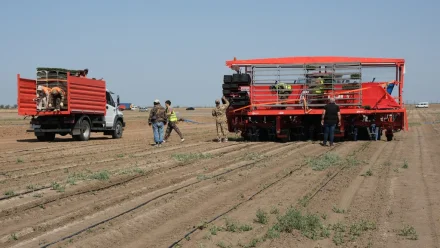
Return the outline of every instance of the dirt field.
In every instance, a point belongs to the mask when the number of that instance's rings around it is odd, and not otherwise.
[[[0,112],[0,186],[2,190],[0,198],[0,247],[174,247],[268,247],[355,247],[440,247],[440,107],[433,105],[428,109],[409,109],[410,131],[397,133],[393,141],[363,141],[338,143],[334,148],[322,147],[316,142],[274,143],[248,143],[232,139],[227,143],[211,142],[216,135],[209,109],[192,111],[179,110],[181,116],[201,123],[181,123],[180,127],[186,139],[182,144],[174,132],[169,142],[160,148],[152,148],[153,134],[146,121],[148,113],[125,111],[127,126],[121,140],[114,140],[94,133],[88,142],[72,142],[68,136],[58,138],[55,142],[39,143],[32,134],[25,132],[30,120],[21,120],[14,111]]]

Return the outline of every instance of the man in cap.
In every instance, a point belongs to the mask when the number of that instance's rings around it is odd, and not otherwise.
[[[63,106],[64,99],[65,95],[64,91],[59,87],[53,87],[50,92],[50,96],[49,107],[55,106],[53,107],[55,107],[54,111],[60,111],[60,110]]]
[[[224,142],[227,142],[228,140],[227,136],[225,134],[225,130],[227,130],[227,126],[226,111],[230,104],[228,100],[223,96],[222,99],[223,99],[225,104],[220,104],[220,100],[217,99],[215,102],[216,106],[212,111],[212,116],[215,117],[216,121],[216,125],[218,142],[222,142],[222,137],[224,138]]]
[[[48,106],[48,105],[50,94],[51,89],[48,87],[41,85],[40,84],[37,88],[37,98],[33,99],[33,100],[37,102],[37,109],[38,111],[45,110]]]
[[[153,127],[154,139],[155,143],[155,147],[160,147],[163,142],[163,133],[164,125],[166,124],[167,120],[165,109],[162,105],[161,107],[160,101],[156,99],[154,102],[154,107],[151,109],[148,121],[149,125]]]
[[[181,140],[182,143],[184,140],[183,136],[179,129],[177,125],[178,119],[172,107],[171,106],[171,102],[172,101],[168,100],[165,102],[166,108],[166,114],[168,119],[168,123],[165,135],[163,142],[166,142],[170,135],[172,131],[173,130],[177,131],[176,132],[179,136]]]

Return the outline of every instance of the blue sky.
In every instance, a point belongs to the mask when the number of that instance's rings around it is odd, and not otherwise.
[[[419,1],[400,0],[378,1],[246,1],[212,1],[192,0],[182,1],[98,0],[56,1],[4,0],[0,6],[0,69],[2,90],[0,104],[16,104],[16,73],[31,78],[35,78],[35,68],[41,66],[70,68],[75,69],[89,68],[90,77],[104,78],[112,91],[120,94],[122,102],[131,102],[138,105],[150,105],[157,98],[163,101],[170,98],[174,105],[212,106],[215,99],[221,97],[223,75],[232,72],[224,64],[235,56],[239,59],[294,56],[352,56],[405,58],[406,64],[404,99],[412,101],[440,101],[440,88],[436,74],[440,57],[440,40],[438,12],[440,8],[440,1],[431,0]]]

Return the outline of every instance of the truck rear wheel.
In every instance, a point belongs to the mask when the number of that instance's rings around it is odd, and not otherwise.
[[[117,139],[121,138],[123,133],[122,124],[120,120],[119,119],[116,123],[114,131],[113,130],[112,138]]]
[[[90,123],[85,119],[82,119],[80,125],[80,134],[78,135],[74,135],[72,136],[75,141],[85,141],[89,140],[91,131]]]

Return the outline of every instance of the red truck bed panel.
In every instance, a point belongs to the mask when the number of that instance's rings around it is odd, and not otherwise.
[[[32,79],[28,79],[20,78],[20,74],[17,75],[18,98],[17,102],[18,106],[18,114],[21,115],[41,116],[48,115],[68,115],[73,113],[96,114],[106,115],[106,85],[105,81],[86,78],[81,78],[69,75],[67,79],[66,105],[67,109],[60,112],[48,111],[36,112],[36,104],[33,100],[36,96],[36,81]]]

